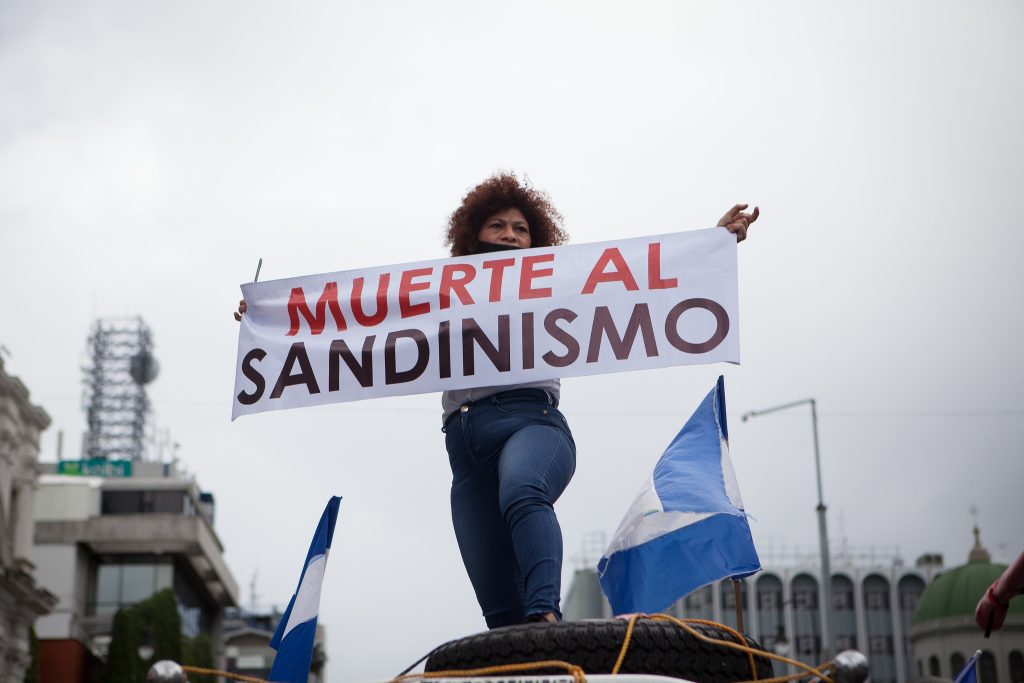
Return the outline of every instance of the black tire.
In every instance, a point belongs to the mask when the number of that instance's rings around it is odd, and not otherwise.
[[[552,623],[525,624],[496,629],[446,643],[430,655],[425,666],[426,672],[470,669],[545,660],[559,660],[580,666],[588,674],[610,674],[625,638],[628,622],[620,619]],[[753,679],[747,653],[704,642],[673,623],[649,620],[637,620],[625,659],[618,672],[670,676],[705,683],[728,683]],[[696,631],[713,638],[733,642],[738,640],[724,630],[704,625],[691,625]],[[773,677],[771,659],[755,656],[758,679]],[[551,668],[521,673],[566,673],[562,670]],[[761,649],[753,640],[747,638],[748,646]]]

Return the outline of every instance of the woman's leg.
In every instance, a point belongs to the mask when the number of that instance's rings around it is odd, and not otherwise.
[[[524,588],[525,616],[552,613],[561,618],[559,605],[562,556],[562,535],[552,506],[572,478],[575,468],[575,447],[567,428],[533,423],[518,430],[504,444],[498,464],[498,503],[511,540]]]
[[[449,425],[446,440],[453,476],[451,495],[452,519],[461,555],[488,627],[493,628],[520,623],[525,618],[521,582],[518,575],[511,537],[498,503],[497,456],[490,462],[479,463],[466,446],[461,420],[455,419]]]

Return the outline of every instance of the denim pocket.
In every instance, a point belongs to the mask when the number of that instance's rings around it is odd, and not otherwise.
[[[568,424],[567,420],[560,410],[556,408],[549,409],[549,414],[554,416],[555,420],[562,426],[566,429],[565,430],[571,434],[571,430]]]
[[[530,398],[515,398],[502,400],[501,398],[495,400],[494,407],[498,412],[508,414],[526,414],[547,415],[551,406],[546,402]]]
[[[561,411],[556,408],[549,408],[548,413],[550,419],[555,426],[563,430],[566,437],[573,445],[573,450],[575,453],[575,443],[567,420],[561,412]]]

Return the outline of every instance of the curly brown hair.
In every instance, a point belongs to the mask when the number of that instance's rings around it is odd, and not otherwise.
[[[529,226],[532,247],[556,246],[565,243],[569,237],[567,233],[561,226],[562,216],[552,205],[547,194],[531,187],[527,179],[520,181],[514,173],[502,172],[490,177],[469,191],[456,211],[451,214],[445,234],[445,245],[451,247],[451,256],[462,256],[474,253],[478,243],[478,234],[485,221],[495,214],[507,209],[515,208],[522,212]]]

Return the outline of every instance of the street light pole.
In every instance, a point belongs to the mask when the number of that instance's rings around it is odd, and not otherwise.
[[[750,418],[807,404],[811,407],[818,502],[816,509],[818,524],[820,559],[822,579],[820,592],[823,616],[822,625],[822,644],[824,659],[830,659],[833,646],[832,593],[830,559],[826,518],[826,507],[823,500],[823,495],[816,404],[815,399],[811,398],[785,404],[762,410],[746,412],[741,418],[744,423]]]

